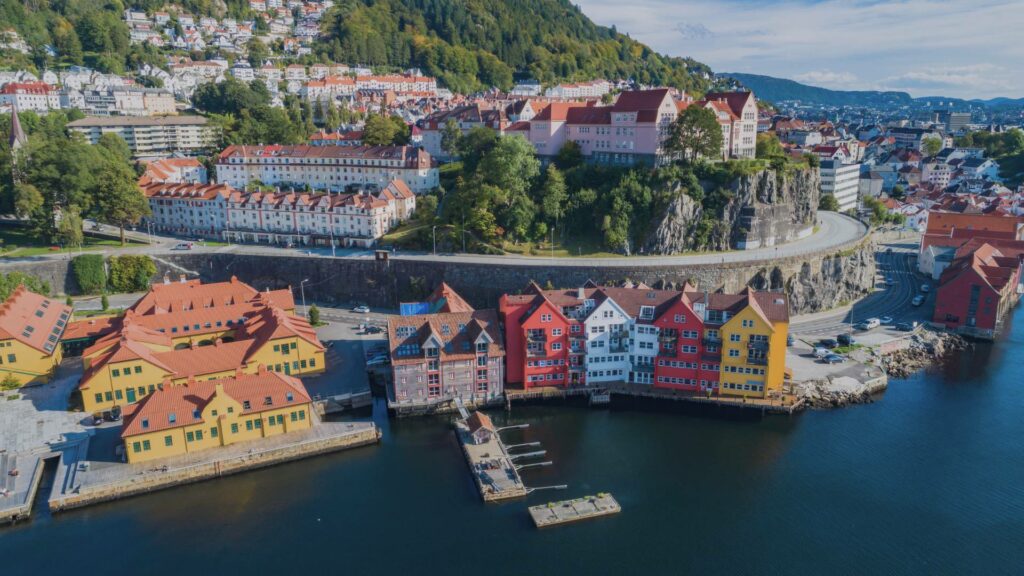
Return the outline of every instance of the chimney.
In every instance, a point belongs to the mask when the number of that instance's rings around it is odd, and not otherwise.
[[[579,287],[577,290],[577,297],[580,301],[585,299],[585,292],[583,287]]]
[[[163,277],[163,283],[166,284],[170,284],[170,278],[168,273],[165,273]]]
[[[237,367],[236,368],[235,375],[235,379],[240,379],[243,375],[244,374],[241,366]]]
[[[265,375],[267,372],[266,366],[263,364],[259,364],[258,367],[258,372],[256,372],[260,375]]]
[[[186,275],[184,274],[180,274],[179,277],[179,282],[181,283],[185,283],[186,281]]]

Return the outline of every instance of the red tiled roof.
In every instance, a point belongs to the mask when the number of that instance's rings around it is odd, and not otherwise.
[[[222,392],[236,401],[241,407],[241,414],[245,415],[310,403],[311,399],[302,383],[296,378],[279,373],[262,370],[256,374],[239,374],[232,378],[202,381],[194,381],[178,386],[165,386],[148,395],[126,412],[121,438],[125,438],[134,435],[202,423],[201,415],[204,408],[217,393]],[[269,396],[271,404],[265,403]],[[196,413],[200,413],[200,418],[196,418]]]
[[[62,303],[29,291],[24,285],[19,285],[0,306],[0,339],[14,339],[24,344],[47,354],[52,354],[61,338],[71,315],[71,308]]]
[[[473,360],[476,355],[474,343],[485,332],[490,342],[488,348],[488,356],[504,356],[503,338],[499,326],[497,313],[494,309],[468,312],[457,312],[390,317],[388,321],[388,333],[390,352],[393,364],[397,365],[423,362],[423,356],[403,356],[398,354],[398,348],[404,344],[416,344],[422,346],[432,336],[440,342],[439,356],[442,361],[461,360]]]

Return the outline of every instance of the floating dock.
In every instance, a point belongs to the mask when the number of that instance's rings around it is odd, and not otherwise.
[[[485,502],[494,502],[524,497],[529,493],[525,486],[516,467],[497,433],[492,431],[483,435],[484,438],[474,438],[469,426],[463,421],[457,421],[455,425],[455,431],[464,453],[481,496]]]
[[[595,496],[590,496],[529,507],[528,510],[533,521],[537,528],[543,528],[576,522],[589,519],[612,515],[621,512],[621,507],[611,494],[605,493],[600,493]]]

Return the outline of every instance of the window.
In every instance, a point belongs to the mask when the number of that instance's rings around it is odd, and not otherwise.
[[[237,434],[239,430],[238,425],[237,423],[232,423],[230,429],[232,434]]]
[[[297,420],[297,412],[294,412],[294,411],[290,413],[290,421],[292,422],[296,422]]]
[[[120,370],[118,369],[113,369],[112,372],[112,377],[119,377],[120,375]]]
[[[136,441],[137,442],[133,442],[132,447],[133,447],[133,451],[137,453],[141,451],[141,443]]]
[[[144,430],[149,428],[149,422],[148,418],[145,418],[141,420],[141,426]]]
[[[246,400],[242,402],[243,406],[244,411],[245,410],[249,410],[251,407],[250,401]]]
[[[197,441],[201,441],[203,438],[203,434],[202,430],[199,430],[195,431],[195,437]]]
[[[193,442],[195,439],[194,433],[190,431],[186,433],[186,441],[189,442]]]
[[[142,446],[144,451],[148,451],[151,449],[151,445],[149,440],[145,440],[142,442]]]
[[[674,322],[677,323],[682,324],[686,323],[686,316],[683,314],[675,314],[674,317]]]
[[[551,332],[552,336],[561,336],[562,334],[562,329],[560,328],[553,328]]]
[[[554,342],[556,343],[552,343],[551,347],[552,351],[558,351],[562,350],[562,344],[558,342]]]
[[[729,357],[739,357],[739,351],[735,349],[730,349],[729,352]]]
[[[543,323],[551,322],[552,320],[552,315],[550,314],[542,314],[540,317],[540,321]]]
[[[730,334],[729,338],[730,342],[740,342],[742,337],[738,334]]]
[[[252,431],[253,429],[253,422],[252,420],[248,420],[247,422],[246,420],[246,428],[248,431]]]
[[[255,428],[260,429],[262,429],[262,420],[260,419],[256,419],[254,422]]]
[[[172,446],[173,444],[173,440],[172,436],[168,435],[164,437],[164,445],[168,447]]]
[[[652,320],[654,316],[654,310],[655,310],[653,306],[641,306],[640,309],[639,318],[642,320]]]
[[[142,367],[140,366],[135,366],[134,369],[134,373],[139,374],[142,372]]]
[[[211,427],[210,432],[211,439],[212,438],[217,438],[219,433],[219,429],[215,427]]]

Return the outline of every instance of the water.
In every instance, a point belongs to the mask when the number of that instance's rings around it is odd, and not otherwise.
[[[515,407],[510,421],[531,423],[531,429],[508,433],[510,442],[541,440],[555,466],[525,472],[528,485],[570,484],[568,492],[537,492],[526,501],[494,506],[481,504],[453,436],[442,419],[381,421],[386,436],[380,445],[54,516],[0,531],[0,564],[3,574],[51,574],[68,568],[109,573],[177,574],[181,572],[243,574],[317,572],[359,574],[461,574],[473,570],[493,574],[678,573],[731,574],[1019,574],[1024,572],[1024,384],[1024,307],[1010,333],[998,344],[982,347],[928,373],[893,382],[882,400],[870,405],[749,422],[674,414],[558,407]],[[619,516],[538,532],[529,521],[525,505],[611,490],[624,508]]]

